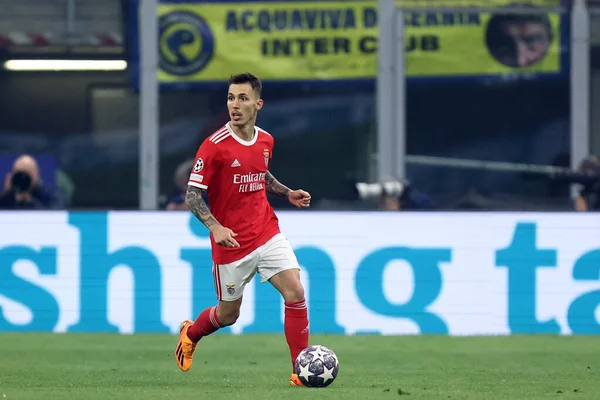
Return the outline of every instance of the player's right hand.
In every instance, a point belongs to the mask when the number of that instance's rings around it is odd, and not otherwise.
[[[222,226],[219,226],[212,231],[213,237],[216,243],[221,246],[232,248],[240,247],[239,243],[234,239],[238,235],[230,229]]]

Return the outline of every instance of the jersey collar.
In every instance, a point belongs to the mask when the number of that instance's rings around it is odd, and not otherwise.
[[[226,125],[226,127],[229,132],[234,139],[241,144],[245,146],[251,146],[255,144],[257,140],[258,136],[258,129],[255,125],[254,129],[255,133],[251,141],[246,141],[239,137],[232,129],[229,122]]]

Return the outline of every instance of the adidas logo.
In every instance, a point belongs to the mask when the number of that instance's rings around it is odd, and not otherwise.
[[[309,332],[309,328],[310,324],[308,325],[307,326],[307,327],[301,331],[301,334],[305,334]]]
[[[232,162],[231,167],[240,167],[241,165],[240,163],[236,158],[233,163]]]

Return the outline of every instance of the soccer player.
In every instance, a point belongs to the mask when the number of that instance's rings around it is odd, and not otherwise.
[[[293,366],[296,358],[301,351],[308,346],[309,326],[304,290],[300,280],[300,267],[291,245],[280,231],[277,217],[267,199],[267,193],[287,198],[297,208],[309,208],[311,197],[308,192],[301,190],[292,190],[279,182],[269,171],[273,153],[274,139],[270,134],[255,125],[258,112],[264,104],[261,96],[262,84],[257,77],[249,73],[230,76],[227,103],[230,121],[203,142],[197,151],[196,160],[189,179],[186,196],[186,204],[193,214],[210,230],[213,264],[212,269],[218,304],[203,311],[194,322],[189,320],[182,322],[179,341],[175,351],[176,360],[182,372],[191,369],[194,352],[200,340],[221,328],[234,324],[239,316],[244,288],[258,271],[263,283],[269,281],[281,294],[285,303],[284,331],[290,351]],[[292,368],[290,386],[303,386]],[[207,192],[210,209],[203,199],[203,191]]]

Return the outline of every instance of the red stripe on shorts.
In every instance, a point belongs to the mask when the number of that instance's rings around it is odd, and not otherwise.
[[[221,290],[220,273],[218,264],[214,264],[213,268],[213,272],[214,282],[218,301],[222,301]]]

